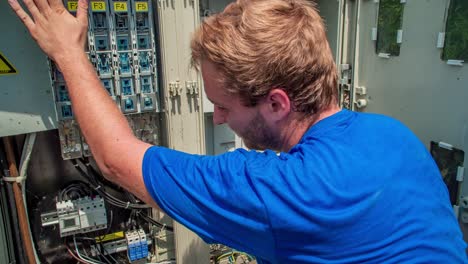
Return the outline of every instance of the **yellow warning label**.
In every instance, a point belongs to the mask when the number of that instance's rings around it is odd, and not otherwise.
[[[94,12],[99,12],[106,11],[106,3],[103,1],[91,1],[91,10]]]
[[[101,236],[95,237],[96,242],[101,243],[99,242],[104,242],[112,240],[120,239],[125,238],[124,232],[120,231],[118,232],[117,232],[105,235],[106,236]]]
[[[127,12],[128,8],[127,7],[127,3],[125,2],[114,2],[114,11],[117,12]]]
[[[68,11],[72,12],[76,12],[77,11],[78,3],[77,1],[69,1],[67,4]]]
[[[148,12],[148,3],[146,2],[135,2],[135,8],[136,12]]]
[[[14,67],[6,58],[1,52],[0,54],[0,75],[16,74],[18,73],[16,69]]]

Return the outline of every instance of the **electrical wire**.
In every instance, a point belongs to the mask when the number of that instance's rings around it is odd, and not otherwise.
[[[26,137],[21,157],[19,165],[19,175],[25,178],[24,179],[21,185],[24,204],[26,210],[26,214],[29,233],[32,233],[29,218],[26,201],[26,187],[27,171],[28,167],[31,157],[33,148],[36,140],[37,134],[35,133],[31,133],[26,135]],[[36,263],[40,263],[38,255],[35,247],[33,245],[33,252],[35,259]],[[33,237],[31,235],[31,243],[34,245]]]
[[[101,247],[106,254],[107,252],[107,255],[115,262],[113,263],[118,263],[118,261],[112,256],[113,255],[109,253],[106,248],[102,245],[101,246]]]
[[[31,235],[29,221],[26,210],[23,193],[19,182],[13,182],[12,184],[18,216],[18,221],[20,228],[21,236],[23,244],[27,258],[28,263],[33,264],[37,263],[34,252],[33,240]],[[4,137],[3,140],[6,157],[9,169],[9,173],[12,178],[20,179],[21,175],[20,176],[17,168],[13,145],[11,137]]]
[[[89,163],[90,162],[83,162],[87,169],[88,173],[85,172],[78,164],[75,160],[71,160],[74,166],[77,170],[83,177],[89,181],[95,191],[109,203],[117,207],[127,209],[147,209],[152,207],[145,204],[131,203],[130,201],[126,202],[121,200],[122,199],[117,198],[106,191],[104,185],[97,180],[97,176],[99,175]]]
[[[76,238],[74,234],[73,236],[73,240],[75,249],[75,251],[77,254],[78,258],[82,259],[83,260],[88,263],[93,264],[105,264],[107,263],[100,262],[96,260],[91,258],[88,256],[83,256],[81,255],[76,242]]]
[[[147,222],[160,228],[169,231],[173,232],[173,227],[162,224],[151,218],[142,213],[140,212],[142,211],[136,211],[136,215]]]
[[[73,200],[91,195],[92,188],[88,183],[80,181],[76,181],[76,182],[71,183],[66,187],[60,191],[57,197],[58,201],[69,200]]]
[[[86,261],[80,259],[75,255],[71,249],[67,247],[67,250],[69,254],[70,255],[74,258],[79,262],[81,263],[85,263],[85,264],[89,262],[84,262]]]
[[[83,188],[88,188],[95,192],[103,198],[105,202],[113,206],[120,208],[131,210],[129,220],[129,225],[134,226],[133,218],[137,217],[146,222],[163,230],[173,232],[174,230],[172,226],[167,226],[158,222],[147,215],[149,213],[145,210],[151,209],[151,206],[144,204],[140,204],[134,196],[128,192],[124,190],[126,201],[118,198],[106,191],[105,185],[98,180],[101,176],[91,165],[87,159],[79,159],[82,166],[75,160],[70,160],[80,175],[86,180],[89,185],[85,184],[69,186],[60,192],[60,198],[62,199],[71,195],[72,192],[80,193]],[[102,242],[104,237],[99,237],[97,238],[85,238],[91,241],[91,240],[95,243],[98,256],[103,258],[106,263],[118,262],[112,255],[107,252],[107,255],[112,261],[108,259],[103,251],[106,251],[105,247],[101,244],[96,244]],[[103,263],[86,255],[86,251],[84,254],[80,254],[76,241],[76,237],[73,236],[76,251],[78,258],[92,264]],[[107,233],[109,233],[112,224],[110,224],[109,224]],[[111,211],[111,223],[112,223],[113,216]],[[82,165],[87,169],[83,171]]]

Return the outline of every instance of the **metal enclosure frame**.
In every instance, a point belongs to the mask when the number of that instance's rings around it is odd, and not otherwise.
[[[195,70],[190,68],[190,44],[191,35],[199,22],[199,2],[195,0],[173,1],[165,0],[157,2],[159,13],[159,22],[162,68],[162,77],[163,98],[165,111],[165,123],[167,127],[167,146],[171,148],[191,153],[205,154],[205,142],[203,125],[202,92],[200,75]],[[180,224],[174,223],[175,235],[176,257],[178,263],[207,263],[209,259],[209,246],[192,232]]]
[[[429,149],[430,141],[447,143],[455,148],[468,151],[468,108],[466,108],[468,71],[467,65],[457,66],[441,59],[440,32],[444,32],[450,0],[404,1],[404,6],[400,56],[385,58],[376,55],[374,33],[378,17],[378,0],[340,0],[334,1],[318,0],[319,9],[329,11],[322,13],[329,27],[337,28],[336,34],[329,30],[328,39],[337,40],[335,54],[340,76],[340,93],[350,93],[350,109],[357,111],[382,113],[397,118],[407,125]],[[468,228],[463,219],[468,219],[468,210],[461,207],[459,216],[462,230],[468,241]],[[468,196],[468,181],[462,181],[459,200]],[[464,168],[468,166],[468,158],[465,154]],[[365,100],[366,105],[357,104],[359,100]],[[461,178],[467,177],[467,170],[464,170]]]

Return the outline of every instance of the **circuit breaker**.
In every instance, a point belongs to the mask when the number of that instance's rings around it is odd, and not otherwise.
[[[107,214],[104,199],[98,196],[96,197],[85,197],[74,200],[61,201],[56,203],[56,211],[49,213],[45,213],[41,215],[42,226],[48,226],[58,224],[61,237],[71,236],[72,235],[91,232],[101,230],[107,228]]]
[[[148,243],[146,235],[144,230],[140,229],[126,232],[125,236],[127,244],[127,250],[128,260],[132,263],[145,263],[148,255]]]

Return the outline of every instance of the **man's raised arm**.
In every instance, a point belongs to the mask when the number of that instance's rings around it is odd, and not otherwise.
[[[87,0],[79,0],[76,18],[65,9],[61,0],[23,0],[31,15],[27,14],[16,0],[9,0],[10,5],[42,49],[59,67],[65,79],[71,99],[74,113],[84,136],[100,169],[108,179],[120,185],[136,195],[141,199],[154,206],[156,205],[147,191],[143,181],[142,172],[142,162],[145,151],[151,146],[135,138],[126,120],[114,102],[109,96],[99,80],[93,67],[89,61],[84,50],[87,33],[88,20],[87,16],[88,4]]]

